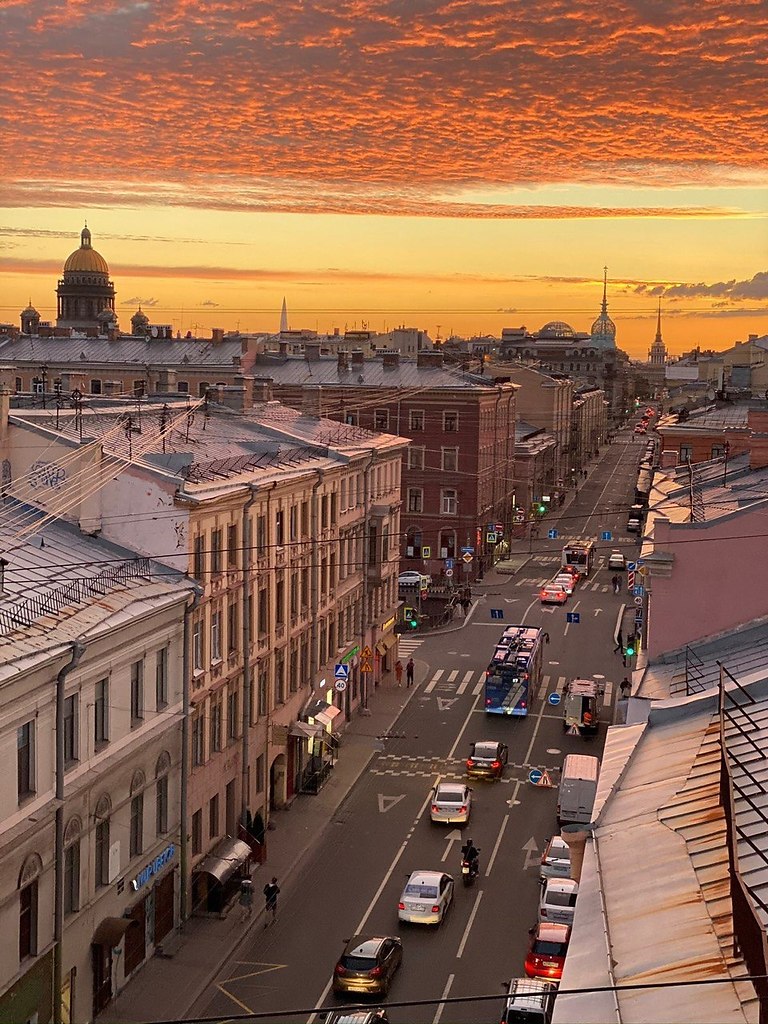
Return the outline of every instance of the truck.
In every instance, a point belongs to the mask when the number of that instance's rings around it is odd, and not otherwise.
[[[576,824],[583,825],[591,822],[600,766],[599,758],[593,756],[577,754],[568,754],[564,761],[557,803],[557,817],[559,825]]]
[[[604,691],[604,686],[593,679],[586,679],[576,678],[568,681],[565,686],[562,702],[563,708],[563,729],[573,734],[577,733],[581,735],[594,735],[598,731]]]

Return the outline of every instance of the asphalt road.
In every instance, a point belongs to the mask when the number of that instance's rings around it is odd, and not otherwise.
[[[630,557],[637,549],[635,539],[625,532],[642,445],[620,439],[607,450],[569,508],[545,521],[540,532],[557,528],[560,538],[534,540],[529,564],[475,604],[466,627],[448,635],[406,638],[415,658],[429,665],[428,676],[402,714],[391,737],[354,788],[282,899],[277,923],[252,937],[212,987],[202,1015],[225,1020],[246,1012],[269,1012],[271,1021],[308,1020],[280,1015],[289,1008],[339,1005],[329,990],[332,969],[347,937],[360,932],[403,936],[403,964],[392,985],[387,1002],[500,994],[502,981],[522,974],[529,928],[537,918],[539,852],[556,829],[556,790],[533,786],[527,779],[531,768],[548,768],[557,782],[564,755],[571,752],[601,753],[606,729],[590,740],[563,734],[561,713],[545,699],[572,676],[603,676],[607,688],[604,721],[612,721],[620,681],[625,673],[620,655],[613,653],[613,632],[624,595],[614,596],[605,564],[611,549],[619,547]],[[545,649],[544,677],[527,718],[509,720],[483,713],[481,682],[493,645],[505,626],[520,622],[543,625],[552,639]],[[459,867],[461,840],[459,830],[429,823],[429,795],[438,778],[463,780],[463,766],[472,740],[501,738],[510,748],[506,778],[496,783],[474,783],[471,823],[463,830],[481,849],[481,874],[473,888],[462,888]],[[457,881],[453,909],[439,930],[397,924],[397,903],[406,875],[416,868],[447,870]],[[600,551],[593,575],[578,586],[565,607],[541,607],[537,587],[554,573],[565,538],[596,537]],[[478,1022],[499,1020],[501,1000],[390,1009],[392,1022]],[[579,611],[580,624],[566,623],[566,611]],[[502,609],[504,622],[491,619],[491,609]],[[612,532],[612,542],[599,542],[602,531]]]

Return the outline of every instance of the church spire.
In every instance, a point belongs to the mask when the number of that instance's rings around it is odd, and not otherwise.
[[[658,346],[662,346],[663,342],[661,328],[661,297],[659,297],[658,305],[657,328],[655,339],[654,343]]]
[[[607,317],[607,264],[604,268],[604,286],[602,303],[601,310],[601,314],[604,318]]]
[[[280,332],[286,331],[289,329],[288,324],[288,318],[286,300],[284,296],[282,306],[280,324]]]

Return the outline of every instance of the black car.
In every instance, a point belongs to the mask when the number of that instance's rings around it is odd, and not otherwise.
[[[394,974],[399,967],[402,959],[402,943],[400,937],[356,935],[347,940],[345,948],[334,969],[333,982],[333,990],[335,994],[386,995]]]
[[[466,773],[469,777],[496,779],[501,778],[508,760],[508,749],[506,745],[498,741],[480,741],[472,744],[470,754],[466,761]]]

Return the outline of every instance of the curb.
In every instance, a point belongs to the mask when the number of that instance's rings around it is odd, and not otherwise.
[[[250,923],[245,930],[225,952],[197,988],[194,996],[187,1006],[180,1010],[178,1019],[197,1020],[192,1012],[207,990],[221,972],[228,960],[241,949],[247,939],[251,938],[256,925],[263,920],[266,910],[262,907],[258,912],[253,914]],[[281,877],[290,880],[296,873],[309,854],[315,849],[330,823],[333,814],[329,814],[326,824],[314,834],[310,842],[291,864],[281,873]],[[362,766],[360,773],[352,780],[332,812],[334,814],[344,805],[356,783],[365,771],[370,762],[380,752],[372,748],[370,754]],[[410,688],[403,688],[403,695],[408,694],[387,728],[391,730],[428,674],[428,667],[423,679]]]

